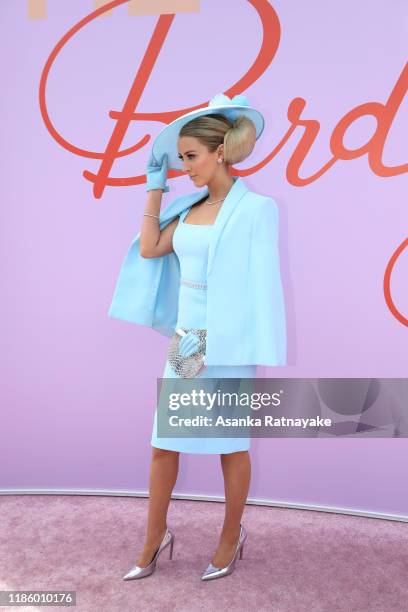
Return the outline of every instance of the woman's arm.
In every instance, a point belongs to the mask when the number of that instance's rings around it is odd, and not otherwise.
[[[158,257],[173,251],[173,233],[178,223],[179,217],[177,217],[171,222],[161,231],[159,225],[159,218],[143,215],[143,219],[140,238],[140,255],[145,258]],[[163,189],[151,189],[147,194],[147,202],[144,212],[159,216]]]

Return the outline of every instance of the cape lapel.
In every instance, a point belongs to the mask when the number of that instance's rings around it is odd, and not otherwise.
[[[240,177],[233,177],[234,183],[230,189],[220,209],[215,222],[209,245],[207,268],[207,275],[211,272],[216,251],[217,245],[221,237],[223,230],[238,202],[248,190],[248,189]]]

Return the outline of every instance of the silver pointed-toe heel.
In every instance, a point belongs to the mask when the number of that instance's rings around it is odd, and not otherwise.
[[[168,527],[165,534],[159,547],[153,556],[152,560],[148,566],[142,567],[136,565],[132,566],[126,575],[121,579],[126,580],[130,580],[137,579],[149,576],[155,571],[158,558],[162,551],[170,544],[169,559],[172,559],[173,553],[173,549],[175,537]]]
[[[240,525],[241,529],[236,549],[232,559],[228,565],[224,568],[220,568],[216,567],[210,563],[203,574],[201,575],[202,580],[209,580],[219,578],[227,575],[231,573],[235,567],[235,563],[239,552],[239,558],[242,559],[243,555],[243,550],[245,541],[247,537],[247,533],[245,529],[242,524]]]

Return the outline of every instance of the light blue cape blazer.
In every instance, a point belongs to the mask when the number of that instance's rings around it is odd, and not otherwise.
[[[279,218],[277,205],[273,199],[250,191],[240,177],[233,177],[234,182],[218,213],[209,244],[207,268],[207,335],[205,365],[251,365],[282,366],[286,364],[286,328],[284,302],[279,263]],[[140,255],[140,231],[132,242],[121,267],[112,302],[108,314],[112,317],[151,327],[161,334],[169,337],[173,335],[177,323],[180,273],[179,260],[175,252],[153,258],[145,258]],[[178,197],[161,212],[159,222],[161,230],[184,211],[209,193],[207,188],[202,191]]]

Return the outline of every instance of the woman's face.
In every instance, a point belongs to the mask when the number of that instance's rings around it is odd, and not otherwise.
[[[178,156],[183,162],[183,169],[191,178],[191,179],[197,187],[206,185],[210,182],[214,175],[220,168],[220,164],[217,163],[220,154],[217,150],[211,153],[204,144],[201,143],[197,138],[188,136],[183,136],[178,138]]]

